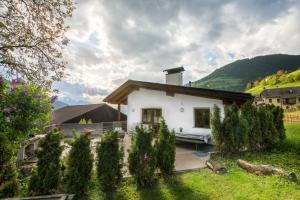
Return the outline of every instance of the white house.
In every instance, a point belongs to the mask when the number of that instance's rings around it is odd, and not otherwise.
[[[166,84],[154,83],[129,80],[122,85],[105,98],[103,101],[114,104],[123,105],[127,105],[128,114],[127,119],[127,131],[134,131],[136,125],[141,124],[151,124],[156,132],[159,126],[159,118],[163,116],[169,128],[175,130],[177,140],[181,140],[203,142],[207,143],[210,141],[211,131],[210,118],[213,107],[216,105],[221,108],[221,115],[224,116],[224,105],[232,104],[234,102],[241,104],[253,98],[250,94],[200,88],[196,88],[182,85],[182,72],[184,71],[183,67],[166,70]]]

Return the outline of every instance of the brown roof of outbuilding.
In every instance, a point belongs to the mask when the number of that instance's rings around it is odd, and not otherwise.
[[[55,124],[61,124],[67,121],[84,114],[88,112],[103,106],[103,105],[107,105],[104,103],[100,103],[102,104],[96,104],[80,105],[76,105],[66,106],[54,111],[53,115],[53,119],[52,123]]]
[[[265,98],[285,98],[300,97],[300,87],[288,87],[286,88],[282,88],[266,89],[262,92],[261,92],[260,96],[264,97]]]
[[[182,94],[194,96],[204,97],[223,100],[224,104],[229,104],[233,102],[240,104],[245,102],[248,100],[253,100],[254,97],[250,94],[246,93],[226,91],[201,88],[190,87],[184,86],[173,85],[157,83],[139,81],[129,80],[126,82],[106,97],[103,101],[108,102],[114,104],[127,104],[127,97],[131,92],[140,88],[144,88],[154,90],[166,91],[169,94],[173,94],[177,93]]]

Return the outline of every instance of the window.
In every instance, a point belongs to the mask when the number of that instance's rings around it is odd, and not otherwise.
[[[161,109],[142,109],[142,123],[149,124],[159,123],[159,119],[161,116]]]
[[[269,99],[269,103],[272,103],[272,99]]]
[[[208,108],[197,108],[195,109],[194,110],[194,116],[195,128],[210,128],[210,109]]]
[[[278,97],[277,99],[277,103],[280,103],[280,99]]]

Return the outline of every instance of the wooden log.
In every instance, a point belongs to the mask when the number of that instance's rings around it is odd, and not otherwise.
[[[207,167],[213,171],[218,174],[223,174],[227,172],[227,171],[226,167],[225,167],[213,160],[210,159],[205,162]]]
[[[276,174],[283,177],[289,179],[287,180],[296,181],[297,179],[296,174],[292,172],[288,172],[281,168],[277,168],[269,165],[256,165],[252,164],[240,159],[238,159],[237,162],[238,166],[247,171],[251,173],[253,173],[257,175],[269,175]]]

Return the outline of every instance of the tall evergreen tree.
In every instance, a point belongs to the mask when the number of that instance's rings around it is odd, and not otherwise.
[[[16,172],[14,164],[12,157],[13,157],[13,150],[11,146],[10,142],[3,133],[0,133],[0,198],[8,197],[12,197],[16,194],[18,187],[18,183],[16,177]]]
[[[247,101],[241,108],[241,117],[244,118],[247,122],[248,129],[247,132],[247,147],[250,151],[254,151],[259,149],[259,145],[261,142],[262,133],[261,135],[260,121],[258,118],[257,108],[251,103],[253,102]]]
[[[106,192],[110,192],[116,189],[117,185],[119,184],[122,179],[122,178],[123,156],[124,158],[123,150],[119,145],[118,133],[114,131],[110,131],[105,133],[101,136],[101,140],[99,143],[97,147],[97,177],[103,191]]]
[[[75,194],[75,198],[80,199],[82,199],[86,197],[89,181],[90,181],[93,164],[93,155],[91,151],[90,143],[91,143],[89,134],[84,134],[79,137],[75,139],[74,143],[72,145],[68,159],[67,166],[67,180],[68,192]]]
[[[144,129],[143,125],[142,127],[137,126],[136,129],[136,133],[134,136],[129,152],[128,162],[129,166],[129,172],[134,178],[137,184],[137,188],[143,188],[150,187],[154,184],[155,178],[155,174],[154,174],[157,164],[155,152],[154,148],[152,145],[153,131],[150,129]]]
[[[223,124],[221,120],[221,112],[220,108],[216,105],[214,105],[213,110],[213,112],[211,120],[212,128],[212,132],[213,142],[217,149],[220,150],[222,149],[222,147],[224,140],[223,128]]]
[[[38,149],[36,153],[38,159],[37,168],[37,173],[33,174],[31,178],[29,187],[30,191],[34,194],[49,194],[54,193],[57,188],[59,184],[60,178],[60,170],[61,168],[60,157],[63,149],[60,143],[62,136],[62,132],[55,130],[46,135],[39,143]]]
[[[157,152],[157,163],[160,170],[163,176],[166,177],[172,174],[174,170],[175,156],[176,152],[175,143],[175,132],[173,131],[170,132],[167,125],[166,124],[164,119],[162,118],[160,122],[159,135],[158,140],[155,146],[155,148]]]

